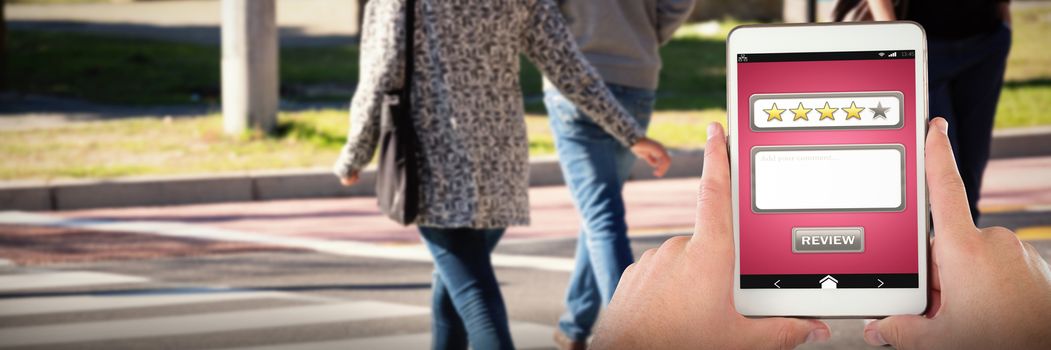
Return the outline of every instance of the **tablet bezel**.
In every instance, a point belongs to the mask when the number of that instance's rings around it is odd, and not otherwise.
[[[924,142],[927,123],[927,61],[925,32],[915,22],[899,21],[895,22],[873,22],[814,24],[746,25],[732,29],[727,38],[727,109],[728,143],[731,165],[734,240],[735,248],[734,281],[734,303],[737,311],[746,316],[783,316],[841,318],[870,318],[901,314],[921,314],[927,309],[929,301],[928,281],[929,231],[924,165]],[[918,208],[917,222],[918,288],[869,289],[740,289],[739,207],[738,130],[737,54],[856,51],[915,50],[915,91],[916,161],[914,165],[918,194],[913,208]]]

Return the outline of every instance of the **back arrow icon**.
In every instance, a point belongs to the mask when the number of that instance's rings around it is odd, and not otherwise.
[[[781,287],[777,284],[781,281],[779,280],[777,280],[774,284],[774,286],[780,289]]]
[[[879,281],[880,284],[876,287],[879,288],[883,285],[884,285],[884,282],[882,280],[878,279],[876,280]]]

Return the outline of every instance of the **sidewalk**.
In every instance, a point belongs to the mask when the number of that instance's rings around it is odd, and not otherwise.
[[[54,212],[60,217],[93,220],[180,222],[255,233],[338,240],[347,240],[380,243],[414,243],[419,241],[415,227],[402,227],[387,219],[378,211],[374,197],[354,197],[350,198],[270,201],[158,207],[148,207]],[[680,232],[689,230],[693,222],[693,211],[696,192],[696,178],[629,182],[624,193],[628,200],[628,221],[634,232]],[[530,195],[532,226],[510,228],[504,238],[511,239],[575,237],[579,226],[579,220],[566,188],[562,186],[532,187]]]
[[[1038,158],[1020,158],[996,160],[991,161],[985,175],[980,206],[984,213],[1024,211],[1051,211],[1051,157],[1042,157]]]
[[[418,235],[413,227],[401,227],[383,217],[377,208],[374,197],[354,197],[350,198],[271,201],[156,207],[147,207],[54,212],[58,216],[76,219],[132,221],[179,222],[264,234],[333,240],[346,240],[379,243],[418,243]],[[987,172],[981,205],[985,213],[982,224],[987,226],[996,225],[1017,229],[1051,225],[1051,157],[992,160]],[[632,235],[690,232],[693,225],[698,178],[686,178],[639,181],[631,181],[625,187],[628,221]],[[578,231],[579,219],[566,188],[561,185],[530,188],[532,225],[527,227],[511,227],[505,237],[509,240],[575,237]]]

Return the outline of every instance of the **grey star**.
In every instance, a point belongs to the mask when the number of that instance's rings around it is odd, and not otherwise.
[[[889,107],[883,107],[881,103],[881,101],[876,108],[868,108],[874,112],[873,120],[878,118],[883,119],[887,119],[886,112],[891,108]]]

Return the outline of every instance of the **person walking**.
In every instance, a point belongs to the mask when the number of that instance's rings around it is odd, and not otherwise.
[[[634,154],[645,159],[662,174],[671,161],[662,145],[645,137],[645,129],[617,101],[579,51],[554,0],[491,1],[487,0],[417,0],[414,10],[413,70],[405,73],[402,65],[406,0],[370,0],[366,6],[361,44],[360,81],[351,104],[350,123],[347,141],[333,170],[345,186],[358,182],[360,170],[372,160],[380,132],[380,116],[386,92],[399,88],[404,74],[411,74],[411,117],[419,147],[416,156],[419,191],[416,225],[434,260],[432,314],[433,348],[438,349],[513,349],[505,307],[489,255],[508,226],[529,224],[528,181],[528,148],[519,80],[519,56],[524,53],[563,94],[589,115],[593,123]]]
[[[984,171],[989,159],[993,124],[1006,69],[1007,58],[1011,44],[1011,19],[1008,0],[930,0],[922,1],[862,0],[867,2],[872,19],[879,21],[902,19],[915,21],[925,28],[928,44],[928,64],[929,112],[932,117],[944,117],[950,122],[949,136],[965,187],[973,220],[977,224],[980,213],[978,204]]]
[[[579,232],[575,256],[576,262],[566,295],[566,311],[561,317],[554,339],[562,349],[583,349],[601,308],[610,301],[624,269],[634,262],[628,237],[622,188],[636,159],[632,151],[591,119],[586,107],[567,97],[566,91],[550,80],[545,80],[545,102],[563,174],[583,223]],[[576,42],[587,59],[597,70],[613,95],[643,129],[648,126],[653,109],[661,64],[659,50],[689,16],[694,0],[561,0],[560,4]]]

